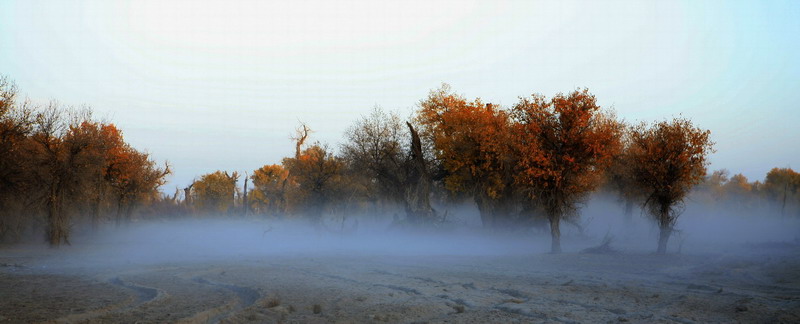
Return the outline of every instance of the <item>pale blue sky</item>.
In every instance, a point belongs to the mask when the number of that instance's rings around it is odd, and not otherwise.
[[[219,169],[244,172],[278,162],[293,151],[289,137],[300,120],[315,130],[312,139],[338,146],[348,125],[377,105],[407,115],[430,90],[447,81],[458,93],[509,106],[521,96],[536,92],[548,95],[587,86],[602,104],[629,121],[655,121],[683,114],[711,132],[717,151],[712,157],[712,169],[724,168],[760,180],[771,167],[800,167],[800,1],[351,1],[4,1],[0,1],[0,72],[17,81],[23,95],[42,102],[55,98],[67,105],[89,104],[99,116],[120,125],[127,140],[160,161],[169,160],[175,172],[164,191],[188,184],[196,176]]]

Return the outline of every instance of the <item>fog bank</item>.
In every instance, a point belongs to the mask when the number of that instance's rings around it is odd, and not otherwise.
[[[449,222],[442,227],[415,230],[394,225],[388,220],[363,215],[350,217],[344,222],[330,220],[322,225],[312,226],[304,222],[255,219],[190,219],[135,222],[119,228],[108,226],[95,231],[77,230],[70,247],[52,248],[36,245],[24,245],[9,248],[46,257],[38,259],[41,267],[79,267],[145,265],[185,262],[201,262],[235,260],[267,260],[286,257],[355,256],[502,256],[517,255],[521,257],[547,253],[550,247],[549,228],[521,228],[510,232],[485,230],[480,225],[479,215],[473,206],[449,207]],[[800,245],[800,220],[771,213],[767,210],[756,213],[716,209],[690,202],[675,226],[676,231],[670,240],[668,254],[738,253],[760,245]],[[636,208],[630,220],[626,220],[618,201],[597,194],[581,210],[582,217],[574,222],[566,222],[561,225],[564,253],[578,253],[587,248],[599,245],[607,238],[611,240],[611,248],[617,253],[648,254],[655,251],[659,229],[646,214]]]

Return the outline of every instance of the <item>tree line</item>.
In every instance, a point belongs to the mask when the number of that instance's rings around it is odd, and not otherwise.
[[[783,217],[800,217],[800,174],[792,169],[788,168],[774,168],[767,172],[763,180],[750,181],[747,177],[742,174],[731,175],[729,171],[724,169],[715,171],[706,177],[705,181],[698,186],[693,197],[699,202],[712,207],[723,207],[747,214],[756,214],[765,212]]]
[[[159,168],[151,159],[122,142],[121,133],[111,124],[95,123],[86,118],[62,118],[65,131],[52,135],[64,144],[78,134],[88,139],[95,129],[99,140],[76,151],[63,144],[57,160],[65,174],[64,188],[54,191],[44,184],[53,182],[10,181],[16,167],[28,167],[22,154],[29,154],[41,129],[38,116],[49,110],[27,108],[26,103],[4,100],[2,147],[17,158],[2,159],[1,189],[15,194],[2,197],[28,197],[27,204],[18,199],[3,199],[2,227],[10,229],[6,217],[20,223],[45,218],[49,234],[51,223],[49,194],[25,195],[26,190],[52,192],[70,206],[60,204],[60,222],[87,218],[94,223],[114,219],[118,222],[128,221],[135,210],[140,218],[215,215],[303,219],[322,227],[325,217],[354,217],[358,215],[393,215],[395,226],[436,227],[447,223],[447,205],[466,202],[476,205],[484,227],[494,231],[549,226],[552,252],[560,252],[560,223],[573,222],[580,216],[580,207],[592,193],[600,190],[615,193],[624,203],[626,215],[639,207],[659,225],[658,252],[663,253],[689,192],[708,192],[716,173],[707,176],[708,155],[714,151],[709,131],[701,129],[683,116],[659,122],[631,124],[619,119],[613,112],[598,106],[595,96],[583,88],[549,97],[537,94],[522,98],[510,108],[463,97],[444,85],[420,101],[409,119],[378,108],[354,122],[345,133],[343,144],[337,148],[310,140],[312,129],[302,123],[292,138],[296,150],[277,164],[269,164],[247,173],[219,171],[203,175],[172,195],[157,194],[169,167]],[[780,191],[791,210],[797,203],[799,178],[772,170],[781,174],[767,178],[764,183],[749,184],[747,194],[773,197]],[[112,127],[120,144],[107,144],[104,130]],[[18,124],[18,140],[6,141],[9,126]],[[719,187],[734,188],[742,177],[721,180]],[[117,165],[126,165],[138,170],[118,177]],[[126,182],[137,189],[123,190],[119,179],[141,179]],[[54,109],[62,116],[74,116],[74,112]],[[16,93],[6,80],[4,93]],[[69,197],[71,191],[84,193]]]
[[[69,244],[70,231],[74,222],[85,221],[96,227],[109,220],[119,223],[129,222],[135,209],[141,205],[159,199],[159,189],[170,170],[168,165],[160,167],[145,153],[137,150],[124,141],[121,131],[113,124],[94,120],[88,108],[65,107],[54,101],[44,105],[36,105],[27,100],[17,100],[17,86],[4,76],[0,81],[0,239],[7,241],[17,240],[25,233],[43,230],[46,240],[52,245]]]
[[[550,98],[537,94],[521,98],[515,105],[508,107],[466,99],[444,85],[419,102],[412,116],[406,120],[396,114],[377,108],[351,125],[338,152],[319,142],[308,144],[310,128],[302,124],[293,138],[296,148],[293,156],[284,158],[280,164],[264,165],[245,178],[245,189],[251,179],[253,186],[240,192],[237,185],[239,174],[220,171],[202,176],[186,189],[185,205],[197,212],[265,215],[272,217],[298,217],[319,225],[325,215],[341,215],[395,213],[395,225],[434,227],[446,222],[447,212],[433,207],[468,201],[477,206],[484,228],[499,231],[545,225],[550,229],[553,252],[560,252],[560,224],[564,221],[575,222],[582,202],[601,187],[614,183],[625,189],[619,192],[633,203],[646,207],[661,229],[659,251],[663,253],[679,212],[680,203],[694,186],[704,180],[708,154],[713,150],[709,131],[699,129],[683,118],[651,124],[628,125],[597,105],[596,98],[584,88]]]

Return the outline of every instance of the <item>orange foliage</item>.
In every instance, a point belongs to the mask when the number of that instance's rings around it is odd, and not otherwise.
[[[710,139],[710,131],[698,129],[687,119],[677,118],[671,121],[663,121],[650,126],[643,124],[634,127],[631,133],[631,154],[634,178],[638,187],[642,190],[647,198],[645,204],[661,228],[658,251],[665,254],[667,241],[681,210],[676,209],[693,186],[702,182],[706,174],[707,157],[713,150],[713,143]]]
[[[510,201],[513,182],[513,170],[516,159],[512,151],[510,119],[507,112],[492,104],[485,104],[478,99],[470,102],[458,95],[451,93],[449,86],[445,85],[438,90],[431,92],[428,98],[420,103],[416,118],[421,125],[425,136],[433,146],[435,158],[439,160],[446,173],[444,180],[445,187],[452,192],[467,192],[473,196],[479,208],[484,226],[493,227],[510,216],[509,210],[513,207]]]
[[[215,171],[215,172],[203,175],[200,179],[194,182],[193,187],[193,192],[195,196],[193,200],[200,209],[206,212],[218,214],[228,212],[232,210],[234,206],[234,197],[237,189],[236,185],[238,178],[238,173],[233,171],[232,175],[222,171]]]
[[[158,188],[166,182],[165,177],[171,172],[168,164],[162,169],[157,167],[155,162],[151,159],[147,153],[140,152],[124,142],[121,131],[112,124],[102,124],[98,129],[94,128],[97,132],[98,141],[94,142],[94,148],[100,149],[105,152],[105,162],[102,174],[106,182],[114,189],[117,199],[117,222],[129,221],[134,207],[139,202],[148,200],[156,196]],[[92,129],[92,124],[83,123],[81,128]]]
[[[280,165],[266,165],[254,171],[251,177],[255,188],[251,193],[250,200],[251,208],[258,213],[281,214],[285,212],[287,180],[288,176],[288,171]]]
[[[553,238],[552,252],[560,252],[559,228],[558,224],[563,217],[572,215],[576,210],[576,204],[597,187],[605,168],[620,148],[621,125],[614,120],[612,115],[602,113],[594,96],[584,89],[575,91],[567,95],[559,94],[549,100],[539,94],[528,98],[522,98],[513,108],[515,144],[520,155],[516,180],[523,190],[544,207],[550,221]]]
[[[436,158],[440,160],[448,174],[445,180],[446,188],[452,191],[465,191],[474,189],[492,198],[499,198],[506,186],[510,185],[507,179],[514,161],[510,151],[510,128],[508,114],[494,105],[481,103],[480,98],[470,102],[457,95],[449,93],[449,87],[445,86],[431,94],[428,99],[420,103],[417,119],[424,128],[425,135],[434,145]]]
[[[765,179],[764,186],[764,191],[768,199],[780,204],[781,214],[786,214],[787,206],[795,205],[800,202],[800,173],[796,172],[790,168],[773,168],[768,173]]]
[[[344,163],[341,159],[330,152],[326,146],[315,144],[302,151],[294,158],[287,158],[283,159],[283,165],[289,173],[289,182],[293,185],[289,189],[291,194],[290,207],[306,209],[306,214],[313,223],[321,221],[322,214],[330,201],[339,193],[344,167]]]

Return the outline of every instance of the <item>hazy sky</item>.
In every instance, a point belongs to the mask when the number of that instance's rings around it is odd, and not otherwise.
[[[311,138],[338,147],[347,126],[376,105],[408,115],[421,98],[445,81],[463,95],[509,106],[522,96],[537,92],[549,96],[587,86],[603,106],[614,108],[619,116],[631,121],[655,121],[683,114],[711,132],[717,151],[712,157],[712,169],[726,168],[760,180],[771,167],[800,167],[800,1],[520,1],[516,2],[476,1],[26,1],[4,0],[0,2],[0,72],[16,81],[23,95],[42,102],[55,98],[65,105],[89,104],[97,115],[120,125],[128,141],[160,161],[169,160],[175,172],[164,191],[189,184],[193,178],[216,169],[250,171],[294,153],[289,137],[300,120],[315,130]]]

